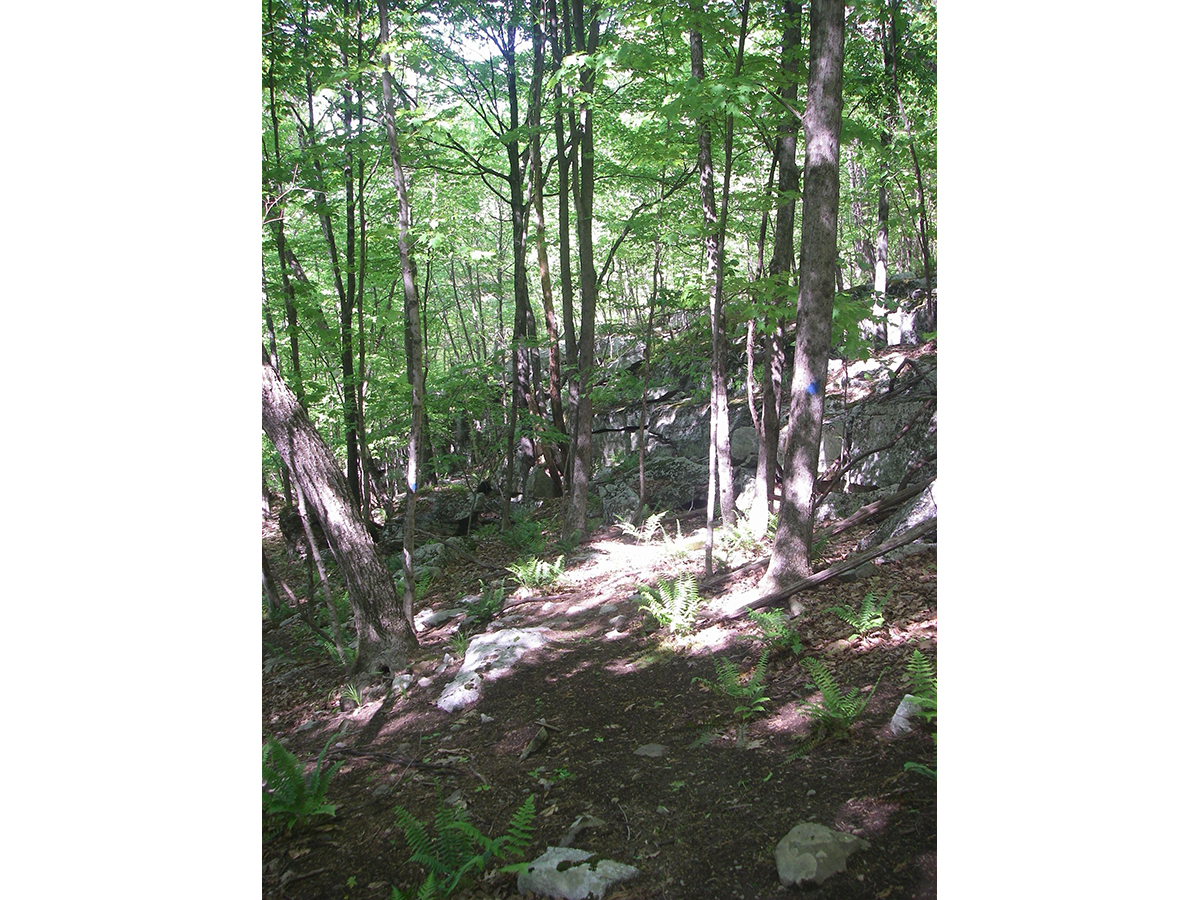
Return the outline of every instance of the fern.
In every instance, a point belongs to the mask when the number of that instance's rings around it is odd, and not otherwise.
[[[552,563],[532,557],[509,565],[507,569],[515,578],[521,586],[532,590],[553,586],[564,573],[564,556],[560,555],[556,561]]]
[[[855,629],[850,638],[857,637],[870,631],[883,627],[884,623],[882,612],[885,605],[891,597],[891,591],[881,600],[877,600],[873,593],[868,593],[863,599],[860,610],[856,613],[843,606],[832,607],[829,611],[845,621]]]
[[[937,720],[937,681],[934,666],[919,650],[914,650],[907,666],[907,674],[913,697],[921,707],[923,716],[929,721]],[[906,762],[904,767],[906,771],[913,771],[936,780],[936,770],[915,762]],[[937,736],[936,730],[932,735],[936,746]]]
[[[683,576],[677,579],[660,580],[653,588],[643,585],[638,586],[639,597],[638,604],[661,625],[666,625],[672,633],[689,631],[693,628],[701,601],[698,594],[698,589],[694,578],[690,576]]]
[[[936,718],[937,702],[937,684],[936,673],[932,663],[918,650],[914,650],[907,667],[907,673],[913,696],[923,708],[926,719]]]
[[[669,539],[661,523],[666,514],[666,511],[649,515],[640,527],[629,520],[620,519],[617,524],[624,535],[635,539],[637,543],[643,545],[651,543],[661,533],[664,541]]]
[[[800,745],[796,755],[803,755],[818,744],[831,737],[845,735],[853,723],[865,709],[875,689],[863,698],[856,689],[842,689],[825,666],[818,660],[810,658],[803,660],[821,696],[821,701],[818,705],[807,701],[803,706],[814,718],[814,727],[811,736]]]
[[[311,817],[322,815],[335,816],[336,805],[325,802],[325,796],[333,776],[340,766],[340,762],[323,769],[326,753],[337,736],[331,737],[318,756],[313,772],[306,776],[300,761],[272,736],[263,747],[263,813],[267,818],[282,821],[284,830],[289,832],[298,826],[303,827]]]
[[[522,520],[513,522],[510,528],[501,534],[501,540],[513,549],[527,553],[540,553],[545,544],[545,539],[540,526],[534,520]]]
[[[486,589],[480,580],[481,592],[480,598],[473,600],[464,600],[463,604],[468,614],[478,625],[483,626],[489,622],[502,610],[505,598],[503,588]]]
[[[783,611],[777,608],[763,610],[751,610],[747,616],[760,632],[754,637],[767,645],[770,649],[781,648],[790,648],[794,654],[798,654],[803,650],[803,646],[799,636],[788,627]]]
[[[427,875],[415,894],[415,900],[441,900],[450,896],[475,874],[484,870],[495,859],[504,859],[523,854],[532,842],[532,824],[534,817],[534,798],[531,794],[515,813],[506,832],[496,839],[489,838],[465,818],[465,813],[460,807],[440,805],[434,815],[432,838],[425,825],[400,806],[396,808],[397,825],[402,830],[411,853],[409,862],[417,863],[427,870]],[[392,900],[405,900],[408,896],[393,887]],[[516,863],[514,867],[519,868],[525,863]],[[515,870],[513,865],[503,871]]]
[[[745,682],[734,663],[724,656],[715,661],[717,679],[716,683],[697,677],[693,681],[699,681],[717,689],[730,698],[735,704],[734,713],[741,718],[738,729],[738,745],[744,742],[746,723],[754,716],[763,713],[768,702],[765,692],[765,683],[770,647],[765,647],[762,652],[754,668]]]

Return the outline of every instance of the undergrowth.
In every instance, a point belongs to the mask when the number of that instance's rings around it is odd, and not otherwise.
[[[534,816],[534,798],[531,793],[515,812],[506,832],[496,839],[489,838],[467,819],[465,810],[456,805],[447,806],[440,801],[432,823],[432,835],[424,824],[401,806],[395,810],[397,824],[403,832],[411,855],[408,861],[421,865],[426,871],[426,878],[414,893],[402,892],[393,885],[392,900],[443,900],[464,888],[493,862],[523,855],[533,840],[532,823]],[[526,864],[522,862],[504,867],[503,871],[514,871]]]
[[[802,708],[811,715],[813,725],[809,737],[802,742],[795,752],[795,756],[804,755],[819,744],[829,739],[846,735],[854,722],[866,708],[874,689],[865,697],[855,688],[842,689],[823,663],[813,658],[808,658],[803,661],[813,680],[813,686],[821,693],[820,703],[805,702]]]
[[[659,580],[654,586],[638,585],[639,598],[636,603],[660,625],[665,625],[671,633],[683,633],[692,630],[701,603],[695,578],[687,574],[676,579]]]
[[[843,606],[832,606],[829,611],[845,621],[854,629],[851,639],[884,626],[883,609],[885,605],[891,598],[891,591],[883,599],[877,599],[872,591],[865,595],[857,612]]]
[[[325,796],[333,776],[340,766],[340,761],[323,769],[324,760],[329,747],[336,738],[336,734],[326,744],[317,759],[313,771],[305,776],[304,765],[273,736],[269,737],[262,754],[263,804],[264,823],[279,824],[282,831],[289,832],[302,828],[315,816],[334,816],[337,806],[326,802]]]

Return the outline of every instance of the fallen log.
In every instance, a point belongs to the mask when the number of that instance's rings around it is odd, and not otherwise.
[[[855,568],[892,550],[912,542],[936,529],[937,517],[934,517],[875,547],[849,557],[819,572],[798,581],[782,589],[760,597],[742,606],[735,611],[726,613],[719,618],[726,620],[739,618],[749,611],[773,605],[803,590],[812,588]]]
[[[831,538],[898,506],[921,493],[932,484],[935,478],[931,478],[864,506],[851,515],[815,532],[814,537],[814,544],[824,538]],[[723,585],[738,576],[765,567],[771,558],[767,556],[744,564],[727,573],[707,580],[698,585],[698,589],[702,592],[710,591]]]

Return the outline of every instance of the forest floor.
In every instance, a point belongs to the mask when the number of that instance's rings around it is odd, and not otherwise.
[[[789,623],[803,647],[775,647],[765,677],[766,706],[741,729],[736,703],[716,688],[716,661],[723,656],[749,674],[764,649],[750,619],[723,620],[703,612],[693,633],[678,637],[654,625],[636,603],[637,587],[684,572],[702,576],[704,549],[671,553],[668,541],[641,544],[610,527],[567,555],[564,577],[546,593],[515,592],[489,629],[539,626],[551,640],[496,680],[485,680],[480,701],[450,714],[435,704],[462,661],[461,616],[423,633],[413,672],[434,679],[403,693],[387,691],[391,679],[381,675],[354,710],[342,711],[345,673],[295,616],[287,623],[263,618],[263,736],[275,735],[310,768],[327,742],[374,756],[341,754],[327,797],[338,810],[288,834],[263,826],[263,898],[392,898],[394,886],[410,897],[424,878],[397,822],[397,806],[429,824],[440,804],[452,803],[484,835],[500,836],[527,795],[535,795],[534,837],[525,860],[558,843],[582,815],[604,823],[575,833],[572,845],[638,868],[640,875],[609,888],[607,900],[786,897],[891,900],[936,897],[937,781],[905,768],[906,761],[937,767],[933,728],[922,722],[909,734],[894,737],[888,725],[906,689],[905,670],[914,648],[937,660],[936,550],[884,564],[866,582],[831,581],[800,596],[807,609]],[[866,838],[870,845],[851,856],[846,870],[818,886],[784,889],[775,870],[774,847],[797,823],[812,821]],[[522,555],[493,535],[476,539],[470,555],[447,566],[417,610],[454,608]],[[847,733],[803,751],[815,723],[804,706],[821,700],[802,658],[822,660],[840,685],[870,699]],[[828,610],[837,604],[857,611],[867,591],[887,600],[884,627],[851,639],[852,628]],[[492,868],[454,898],[517,898],[516,876]],[[264,532],[264,545],[278,573],[291,585],[304,583],[303,564],[285,559],[276,529]],[[753,589],[762,568],[735,577],[704,598],[715,603]],[[872,526],[841,534],[823,550],[826,564],[847,556]],[[726,553],[725,571],[767,554],[761,545]],[[680,514],[684,536],[703,533],[703,515]],[[520,759],[544,724],[549,742]],[[648,743],[666,747],[658,758],[634,753]],[[535,515],[550,531],[553,508]]]

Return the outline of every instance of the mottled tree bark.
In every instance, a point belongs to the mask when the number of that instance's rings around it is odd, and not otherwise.
[[[414,630],[405,620],[391,575],[370,535],[340,467],[296,399],[272,365],[264,347],[262,366],[262,425],[306,501],[309,514],[315,517],[328,539],[333,556],[346,580],[358,638],[358,651],[351,674],[358,675],[380,670],[401,671],[418,646]]]
[[[594,116],[592,102],[596,76],[594,68],[583,68],[580,81],[581,98],[578,133],[580,138],[579,189],[577,196],[576,218],[580,266],[580,289],[581,299],[577,381],[578,400],[574,422],[570,499],[564,530],[567,534],[578,531],[581,536],[587,535],[587,497],[592,458],[592,402],[591,398],[597,287],[592,233],[594,188]],[[572,0],[572,23],[575,33],[575,45],[594,55],[598,46],[600,25],[598,3],[591,6],[585,18],[582,0]]]
[[[769,513],[775,509],[774,493],[780,438],[781,395],[784,354],[783,315],[769,319],[766,334],[768,342],[763,387],[759,451],[756,464],[754,500],[749,513],[749,521],[754,534],[761,536],[767,534]],[[784,109],[776,141],[775,157],[779,170],[779,202],[775,224],[773,253],[768,268],[772,291],[784,292],[791,286],[794,267],[794,228],[796,197],[799,187],[799,174],[796,163],[797,122],[792,110]],[[781,97],[794,107],[798,94],[797,81],[803,37],[799,3],[795,0],[785,0],[780,68],[785,77]]]
[[[414,551],[416,492],[419,481],[419,465],[424,419],[424,376],[423,337],[414,263],[411,256],[410,231],[412,217],[395,127],[394,103],[390,80],[390,56],[385,52],[381,60],[384,68],[383,86],[385,130],[387,135],[398,208],[398,245],[404,296],[406,339],[411,358],[409,378],[412,388],[412,409],[405,490],[406,502],[403,544],[404,582],[402,608],[406,629],[413,634],[415,592]],[[385,0],[379,0],[382,43],[386,43],[388,36],[388,21]]]
[[[765,595],[784,588],[791,582],[811,574],[811,550],[814,512],[812,500],[816,481],[828,364],[837,260],[837,236],[845,6],[843,0],[813,0],[811,11],[808,100],[803,119],[805,146],[797,335],[784,461],[783,493],[772,559],[759,588]]]

